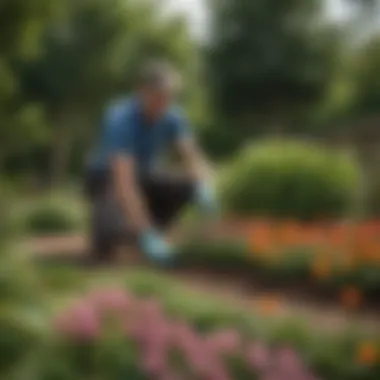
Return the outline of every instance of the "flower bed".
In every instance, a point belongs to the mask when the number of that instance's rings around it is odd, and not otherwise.
[[[224,230],[208,241],[204,239],[194,238],[182,247],[182,261],[188,265],[200,265],[211,268],[223,268],[240,272],[253,273],[270,278],[277,282],[288,283],[304,281],[317,287],[337,290],[340,294],[341,300],[349,306],[356,306],[361,303],[364,294],[369,297],[376,296],[380,290],[380,221],[357,223],[333,223],[303,224],[292,221],[283,222],[279,221],[244,221],[239,223],[230,223],[230,229]]]
[[[43,363],[41,359],[35,369],[38,379],[124,379],[171,379],[214,380],[232,379],[236,380],[253,379],[266,380],[295,379],[347,379],[376,380],[379,374],[378,359],[375,346],[369,342],[358,343],[354,340],[342,342],[334,341],[328,342],[322,339],[308,342],[307,350],[297,352],[284,336],[269,343],[265,338],[253,333],[251,328],[231,324],[217,329],[218,314],[213,315],[215,323],[211,323],[207,329],[168,315],[157,300],[138,298],[120,289],[104,290],[92,291],[59,313],[52,326],[53,343],[45,347]],[[275,333],[276,326],[270,327]],[[261,330],[255,325],[256,332]],[[295,331],[288,330],[288,335]]]
[[[79,268],[67,269],[60,274],[59,293],[51,288],[47,277],[58,274],[56,270],[51,273],[45,268],[37,272],[44,285],[43,290],[47,308],[37,307],[37,315],[33,310],[13,308],[14,313],[5,321],[1,320],[2,334],[3,359],[0,377],[5,379],[68,380],[171,379],[220,379],[227,378],[235,380],[260,379],[284,379],[287,371],[298,371],[299,377],[292,372],[290,379],[314,378],[328,380],[376,380],[380,378],[380,337],[374,331],[364,332],[355,330],[325,331],[323,326],[314,326],[301,319],[289,319],[277,314],[264,315],[252,305],[252,311],[228,304],[224,300],[180,286],[177,282],[159,274],[145,271],[129,271],[126,276],[124,269],[109,271],[84,271]],[[117,283],[117,288],[103,288],[103,284]],[[203,366],[206,357],[212,365]],[[58,310],[52,317],[48,310]],[[41,298],[36,292],[35,299]]]

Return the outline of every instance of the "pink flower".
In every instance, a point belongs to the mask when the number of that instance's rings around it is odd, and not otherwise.
[[[116,288],[114,289],[106,289],[96,290],[90,293],[88,297],[89,302],[93,303],[94,307],[98,310],[102,312],[121,313],[129,310],[132,303],[132,297],[126,293],[123,289]]]
[[[267,373],[260,377],[260,380],[289,380],[283,376],[276,373]],[[291,380],[298,380],[296,379],[288,379]]]
[[[162,374],[158,380],[181,380],[184,378],[181,375],[172,371],[168,371],[163,373]]]
[[[231,354],[239,350],[241,344],[241,340],[238,333],[234,330],[222,330],[211,335],[206,338],[206,345],[217,352],[221,354]]]
[[[163,348],[167,346],[169,343],[169,337],[167,327],[166,325],[162,324],[163,325],[158,325],[154,328],[148,329],[147,328],[145,336],[143,339],[145,344],[150,345],[155,347],[159,347]]]
[[[132,339],[138,341],[142,340],[145,334],[145,329],[143,324],[136,318],[130,318],[126,317],[123,323],[123,331],[126,336],[127,337]]]
[[[275,362],[276,368],[278,368],[282,373],[292,375],[294,376],[299,373],[303,373],[303,365],[298,355],[290,348],[285,347],[278,350],[275,354]]]
[[[171,326],[171,332],[172,340],[175,346],[185,349],[190,349],[195,346],[199,343],[200,339],[197,335],[187,324],[183,323],[176,323]]]
[[[248,348],[246,354],[246,359],[248,364],[254,371],[258,371],[260,372],[266,369],[270,366],[271,362],[271,355],[268,349],[263,345],[259,343],[252,343]]]
[[[76,303],[73,307],[63,312],[56,321],[55,326],[59,333],[61,334],[77,340],[94,340],[98,336],[100,329],[100,323],[95,311],[91,304],[82,301]]]
[[[136,322],[131,327],[130,333],[137,342],[139,344],[144,348],[151,346],[155,347],[159,347],[163,349],[170,343],[170,330],[167,322],[162,319],[158,319],[153,321],[142,321]]]
[[[136,303],[136,309],[138,314],[141,319],[148,320],[154,320],[158,318],[162,317],[163,313],[162,312],[161,306],[158,301],[157,301],[153,299],[145,299],[147,300],[142,300]]]
[[[150,348],[144,350],[141,358],[141,369],[146,375],[151,376],[155,378],[160,377],[167,372],[166,364],[165,355],[162,351],[158,350],[154,350]]]
[[[215,358],[208,352],[203,349],[203,347],[193,347],[193,349],[184,352],[186,360],[194,375],[199,376],[204,376],[210,373],[212,367],[214,361],[215,363]]]
[[[231,378],[230,377],[226,369],[222,363],[214,363],[214,364],[210,369],[208,374],[207,375],[207,379],[210,380],[228,380]]]
[[[201,336],[200,336],[185,323],[177,323],[171,326],[171,343],[173,348],[183,355],[188,366],[194,375],[198,377],[204,376],[208,374],[215,361],[215,356],[210,348],[205,345]]]

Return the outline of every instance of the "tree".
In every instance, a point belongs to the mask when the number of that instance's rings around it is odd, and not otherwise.
[[[258,123],[266,130],[281,132],[294,115],[312,105],[323,97],[332,74],[336,58],[334,52],[337,37],[332,29],[323,22],[322,2],[315,0],[294,0],[288,1],[266,0],[255,1],[247,0],[225,0],[211,2],[213,25],[207,54],[209,76],[211,80],[211,92],[215,110],[219,119],[234,124],[234,133],[240,134],[236,142],[247,139],[253,134],[259,132]]]
[[[380,58],[380,36],[375,36],[367,43],[361,47],[357,53],[355,61],[355,67],[352,74],[355,81],[356,92],[355,100],[353,105],[357,112],[362,115],[368,114],[379,113],[380,107],[380,80],[379,76]]]
[[[344,133],[344,129],[348,126],[350,130],[355,124],[360,125],[360,119],[377,111],[380,104],[377,99],[380,94],[377,70],[380,60],[379,50],[380,42],[378,32],[376,32],[377,17],[380,4],[379,0],[346,0],[346,4],[352,10],[351,15],[341,27],[342,31],[341,45],[337,55],[340,59],[330,85],[330,89],[321,105],[318,105],[314,126],[318,131],[324,133],[326,128],[333,133],[340,131]]]
[[[159,17],[158,7],[151,1],[136,2],[131,0],[66,0],[67,10],[65,18],[51,27],[45,37],[45,54],[35,65],[27,68],[24,79],[29,95],[40,99],[46,106],[53,135],[51,149],[53,182],[58,183],[64,180],[72,150],[79,143],[82,148],[87,145],[93,134],[93,129],[102,106],[107,99],[131,87],[134,82],[137,70],[145,58],[155,56],[164,56],[172,59],[187,72],[192,58],[187,30],[179,19],[163,20]]]
[[[39,105],[26,102],[20,89],[18,68],[21,62],[29,62],[37,57],[40,52],[40,37],[50,18],[54,16],[60,5],[60,1],[44,0],[3,0],[0,4],[0,153],[0,165],[11,152],[20,152],[35,142],[43,132],[43,111]]]

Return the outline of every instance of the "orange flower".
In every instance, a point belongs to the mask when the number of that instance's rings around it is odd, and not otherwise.
[[[250,251],[254,254],[262,254],[270,252],[270,251],[272,247],[272,241],[266,237],[262,236],[258,236],[254,237],[252,236],[249,243]]]
[[[361,364],[362,365],[372,365],[376,362],[377,358],[377,350],[374,344],[370,342],[362,342],[357,348],[355,358],[357,363]]]
[[[296,245],[302,243],[302,232],[300,226],[296,222],[291,221],[280,224],[278,229],[276,232],[276,241],[279,245],[288,247]]]
[[[354,244],[359,250],[363,247],[367,247],[373,240],[374,242],[374,236],[368,226],[364,225],[360,225],[355,228],[353,236],[354,240]]]
[[[363,298],[362,294],[357,288],[353,287],[348,287],[344,289],[343,289],[340,294],[340,300],[342,304],[346,307],[351,309],[355,309],[359,307],[363,300]]]
[[[324,231],[320,226],[314,225],[307,225],[302,228],[301,236],[301,240],[302,244],[308,245],[312,245],[321,244],[324,242]]]
[[[312,262],[310,270],[311,270],[311,273],[315,278],[320,279],[325,278],[329,276],[331,272],[331,265],[330,261],[327,257],[326,254],[322,253],[324,254],[317,255],[314,261]]]
[[[264,226],[258,226],[252,229],[252,233],[249,237],[249,245],[251,253],[266,253],[270,251],[273,245],[273,239],[272,232],[268,224]]]
[[[276,297],[272,296],[268,296],[261,298],[256,304],[259,314],[263,316],[272,316],[276,314],[277,314],[280,309],[280,303],[278,299]]]
[[[350,241],[350,230],[348,226],[342,225],[336,225],[338,226],[333,226],[327,233],[327,241],[330,246],[335,249],[343,249],[347,247],[349,245]]]
[[[380,264],[380,244],[378,243],[374,243],[373,246],[372,257],[371,257],[374,263],[376,264]]]
[[[374,263],[379,262],[380,256],[380,247],[378,243],[373,240],[369,240],[365,242],[364,242],[357,247],[358,256],[362,259],[362,261],[369,263]]]

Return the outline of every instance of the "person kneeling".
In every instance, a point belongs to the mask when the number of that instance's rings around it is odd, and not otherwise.
[[[100,140],[91,157],[87,171],[86,188],[92,210],[91,221],[93,251],[96,259],[108,259],[110,252],[120,239],[121,233],[129,238],[134,237],[142,251],[151,261],[164,263],[170,261],[174,253],[173,247],[165,237],[165,231],[185,205],[194,202],[204,211],[210,214],[218,213],[218,207],[210,181],[210,177],[205,160],[193,138],[187,122],[179,107],[173,104],[179,88],[179,76],[166,64],[154,64],[146,67],[138,81],[135,93],[130,97],[116,102],[106,108],[103,118]],[[157,159],[163,151],[171,146],[177,148],[188,170],[188,175],[183,178],[178,178],[169,173],[158,173],[155,169]]]

